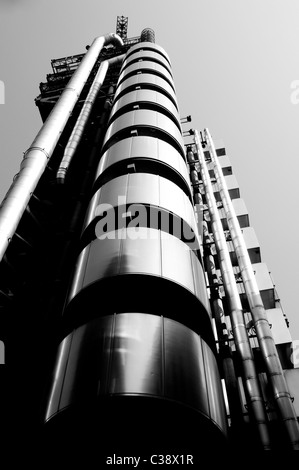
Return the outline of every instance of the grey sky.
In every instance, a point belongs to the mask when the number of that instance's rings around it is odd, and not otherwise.
[[[0,55],[1,59],[0,78],[5,84],[5,104],[0,104],[0,200],[4,197],[14,174],[18,171],[23,152],[28,148],[42,124],[33,100],[39,94],[38,85],[51,72],[50,59],[83,52],[95,36],[114,30],[117,15],[129,16],[129,36],[138,36],[143,28],[149,26],[155,30],[157,43],[166,49],[172,61],[181,117],[191,113],[193,119],[192,126],[200,130],[208,126],[215,139],[223,138],[249,213],[251,224],[255,229],[262,248],[262,256],[273,276],[285,311],[291,322],[291,332],[295,340],[299,338],[299,318],[297,304],[297,267],[299,263],[298,230],[298,160],[299,150],[298,127],[299,105],[291,102],[292,83],[299,78],[299,2],[295,0],[195,0],[180,2],[156,0],[147,1],[127,0],[108,2],[96,0],[0,0]]]

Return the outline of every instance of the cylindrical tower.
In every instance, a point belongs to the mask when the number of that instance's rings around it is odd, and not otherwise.
[[[116,91],[83,228],[80,250],[64,311],[64,329],[48,401],[46,429],[53,435],[71,437],[72,443],[86,438],[88,442],[93,439],[106,449],[141,449],[159,451],[186,449],[198,454],[212,447],[221,448],[226,442],[226,419],[222,387],[217,365],[209,302],[199,246],[199,240],[174,84],[169,57],[162,48],[154,43],[154,33],[149,29],[142,31],[141,42],[130,48],[121,67]]]

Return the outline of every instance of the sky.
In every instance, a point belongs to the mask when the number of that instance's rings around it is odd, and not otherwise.
[[[250,223],[254,227],[261,246],[262,260],[267,264],[282,302],[283,309],[290,321],[290,330],[294,340],[299,340],[299,317],[297,295],[297,268],[299,264],[298,223],[299,125],[299,0],[186,0],[182,2],[170,0],[123,0],[103,1],[95,0],[0,0],[0,199],[2,200],[19,168],[23,154],[30,145],[41,126],[41,120],[33,99],[39,94],[39,85],[51,71],[50,59],[86,52],[85,48],[96,36],[115,31],[117,14],[129,17],[128,36],[138,36],[143,28],[150,27],[155,30],[157,43],[167,51],[171,59],[181,117],[192,115],[191,127],[201,130],[208,127],[214,139],[223,139],[245,202],[249,213]]]

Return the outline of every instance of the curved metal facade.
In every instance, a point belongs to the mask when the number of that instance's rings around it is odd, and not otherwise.
[[[158,418],[164,416],[165,435],[183,443],[187,438],[206,447],[215,437],[219,445],[226,440],[226,420],[222,388],[216,360],[209,301],[199,248],[199,238],[181,129],[169,59],[164,50],[151,42],[142,42],[132,47],[124,59],[105,136],[82,234],[81,247],[64,312],[64,335],[57,361],[47,412],[47,422],[51,426],[73,422],[79,409],[90,412],[90,403],[96,403],[99,416],[113,420],[126,418],[129,409],[135,422],[134,436],[137,440],[139,428],[149,440],[152,431],[144,427],[144,415]],[[153,37],[149,31],[145,36]]]

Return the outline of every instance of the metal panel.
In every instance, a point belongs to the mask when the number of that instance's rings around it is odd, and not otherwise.
[[[85,271],[89,256],[90,246],[86,246],[82,251],[79,256],[75,266],[74,275],[73,277],[71,286],[68,294],[68,298],[71,299],[80,291],[84,282]]]
[[[191,407],[214,421],[225,434],[226,428],[221,384],[215,359],[207,346],[200,337],[191,330],[172,320],[157,316],[141,313],[123,313],[117,315],[96,319],[72,332],[72,341],[67,337],[63,343],[72,344],[70,349],[61,347],[62,354],[56,365],[50,401],[46,419],[50,419],[58,412],[72,405],[76,405],[87,408],[98,397],[128,396],[153,397],[180,403],[184,406]]]
[[[299,417],[299,369],[290,369],[284,371],[285,378],[290,392],[290,394],[294,399],[294,406],[297,417]]]
[[[134,228],[130,228],[127,232],[127,237],[125,241],[123,241],[122,246],[120,269],[120,274],[133,273],[153,275],[158,276],[162,276],[161,261],[160,233],[157,231],[153,232],[152,229],[142,227],[138,227],[135,231]],[[152,238],[154,234],[156,238]]]
[[[162,395],[163,391],[162,387],[163,365],[162,342],[162,318],[144,314],[135,313],[116,315],[116,321],[111,361],[108,393],[129,394],[129,393],[138,394]]]
[[[189,225],[196,235],[197,239],[199,239],[194,211],[192,204],[186,194],[175,184],[169,180],[161,176],[148,173],[133,173],[114,178],[100,188],[95,194],[88,209],[88,215],[86,222],[90,223],[94,218],[102,214],[105,209],[128,204],[132,205],[137,204],[143,204],[148,206],[162,209],[175,214]],[[112,230],[118,227],[111,227]],[[152,221],[157,220],[153,217]],[[133,206],[130,210],[134,210]],[[154,213],[150,213],[155,217]]]
[[[144,41],[144,42],[139,43],[131,47],[127,55],[128,56],[132,53],[133,53],[139,50],[143,50],[146,48],[148,48],[152,50],[158,51],[163,55],[165,56],[169,63],[170,63],[170,60],[168,55],[164,49],[160,46],[158,44]]]
[[[272,334],[275,342],[275,344],[279,344],[290,343],[292,340],[291,336],[290,331],[286,323],[286,319],[284,316],[281,308],[274,308],[266,310],[267,317],[270,325]]]
[[[146,51],[140,50],[139,50],[134,53],[129,55],[127,59],[125,59],[123,63],[121,69],[121,73],[125,67],[133,61],[142,60],[152,60],[150,59],[156,60],[162,63],[168,70],[171,74],[171,68],[169,63],[166,58],[165,58],[159,53],[154,51],[144,50]]]
[[[102,278],[112,276],[119,274],[121,259],[121,240],[115,237],[113,232],[113,240],[105,238],[101,240],[95,239],[89,246],[88,258],[81,286],[80,285],[76,286],[78,290],[85,287],[90,284],[99,280]]]
[[[174,124],[172,120],[162,114],[155,111],[149,110],[137,110],[135,111],[131,111],[119,117],[114,121],[110,125],[107,130],[104,141],[103,146],[117,133],[131,127],[136,126],[152,127],[153,129],[157,128],[167,133],[170,137],[174,139],[180,147],[183,155],[185,153],[184,144],[182,136],[176,125]]]
[[[77,270],[82,268],[80,274],[77,273],[70,292],[69,301],[79,293],[85,287],[104,278],[121,274],[137,274],[154,275],[168,279],[185,287],[197,297],[209,313],[209,304],[204,286],[199,289],[195,284],[195,279],[203,282],[203,273],[194,275],[194,266],[200,272],[202,268],[200,262],[195,260],[195,256],[185,243],[173,236],[155,229],[141,228],[137,230],[131,227],[121,231],[111,232],[107,238],[93,240],[86,248],[81,256],[84,261],[78,264]]]
[[[248,250],[260,247],[255,231],[253,227],[244,227],[242,230],[243,237],[247,248]]]
[[[97,324],[97,328],[92,329],[87,323],[72,333],[72,340],[69,358],[65,372],[59,407],[62,409],[73,403],[78,403],[83,400],[89,400],[89,398],[105,393],[107,379],[109,359],[113,333],[113,316],[108,316],[103,318]]]
[[[232,172],[232,166],[229,157],[226,155],[222,155],[224,156],[219,156],[218,159],[221,166],[222,170],[225,175]]]
[[[84,399],[88,400],[94,396],[105,393],[107,385],[107,368],[110,355],[112,335],[113,316],[109,316],[89,323],[82,326],[66,337],[60,345],[53,376],[52,383],[52,387],[49,396],[46,420],[59,411],[68,406]]]
[[[171,279],[187,288],[193,293],[195,293],[195,287],[194,276],[192,268],[191,254],[189,249],[182,249],[182,242],[175,237],[169,236],[161,237],[162,247],[162,276],[166,278]]]
[[[61,407],[61,394],[65,387],[65,373],[70,353],[73,336],[73,333],[70,333],[62,342],[58,350],[54,372],[52,378],[52,386],[49,392],[48,403],[46,414],[46,419],[48,419],[51,415],[56,413]]]
[[[103,155],[100,161],[96,176],[96,178],[112,165],[126,159],[135,158],[148,158],[160,161],[170,166],[182,175],[191,190],[190,179],[186,164],[182,158],[181,154],[171,145],[166,142],[154,137],[146,136],[138,136],[134,137],[130,137],[119,142],[110,147]]]
[[[244,200],[241,198],[237,198],[239,199],[233,199],[232,202],[234,209],[235,213],[237,217],[241,228],[248,226],[249,226],[249,220],[248,211],[245,204]],[[225,212],[224,208],[220,208],[219,213],[222,220],[223,218],[223,226],[226,231],[228,228]]]
[[[206,309],[210,316],[210,318],[212,318],[212,314],[210,308],[210,304],[207,291],[206,284],[206,280],[204,272],[200,263],[197,257],[194,253],[195,252],[191,252],[191,261],[192,263],[194,280],[195,294],[198,298],[202,299],[203,302],[206,307]]]
[[[264,263],[256,263],[252,264],[252,268],[253,268],[257,284],[260,291],[263,290],[274,289],[273,283],[271,279],[267,265]]]
[[[235,188],[239,189],[239,186],[236,178],[234,174],[225,176],[225,180],[227,187],[228,190],[237,189]]]
[[[142,73],[130,77],[125,80],[120,84],[117,87],[114,98],[114,102],[116,100],[119,94],[129,87],[135,86],[137,87],[143,85],[154,85],[160,88],[165,90],[169,95],[171,95],[175,103],[177,103],[177,100],[175,92],[168,82],[164,79],[158,76],[152,74],[146,73]]]
[[[145,103],[156,104],[164,108],[173,115],[180,127],[180,117],[178,112],[172,101],[167,97],[161,93],[157,92],[153,90],[148,90],[142,89],[129,92],[116,101],[111,111],[110,118],[124,107],[130,105],[134,104],[134,106],[138,107],[139,102]]]
[[[254,229],[251,227],[243,227],[242,230],[242,235],[250,257],[251,263],[257,263],[261,262],[260,247]],[[235,253],[232,240],[228,244],[230,251],[231,259],[234,266],[238,264],[236,253]]]
[[[265,309],[270,309],[275,308],[275,295],[273,283],[271,279],[267,265],[264,263],[253,263],[252,266],[257,284]]]
[[[95,209],[93,217],[100,215],[102,205],[108,204],[114,207],[122,204],[126,204],[126,197],[129,184],[129,174],[123,175],[114,179],[101,187],[100,190],[94,195],[98,203],[94,204]],[[153,194],[153,201],[158,200],[158,196]]]
[[[140,72],[138,71],[146,71],[146,73],[151,73],[150,70],[153,73],[157,72],[156,73],[160,74],[173,86],[174,90],[175,88],[172,76],[165,67],[157,63],[150,61],[143,60],[143,61],[138,62],[130,65],[119,75],[118,82],[119,83],[123,80],[124,80],[127,75],[132,74],[136,74]]]
[[[165,395],[169,398],[182,401],[195,408],[200,410],[209,417],[209,405],[204,361],[202,352],[201,341],[198,335],[188,328],[174,321],[164,318],[165,370]]]
[[[139,203],[161,206],[163,207],[160,196],[159,192],[160,184],[161,177],[157,175],[142,173],[137,173],[135,174],[130,174],[128,179],[127,198],[127,203],[130,204]],[[173,187],[175,186],[173,183]]]
[[[204,361],[207,387],[209,404],[209,416],[217,423],[222,423],[221,427],[225,426],[226,418],[225,408],[224,401],[222,391],[222,387],[220,378],[215,357],[212,352],[208,345],[203,341],[202,342],[203,355]]]
[[[164,178],[160,178],[160,207],[166,207],[172,212],[178,214],[184,214],[184,218],[196,231],[195,217],[193,208],[184,192],[177,187],[174,189],[175,185],[170,181]]]

